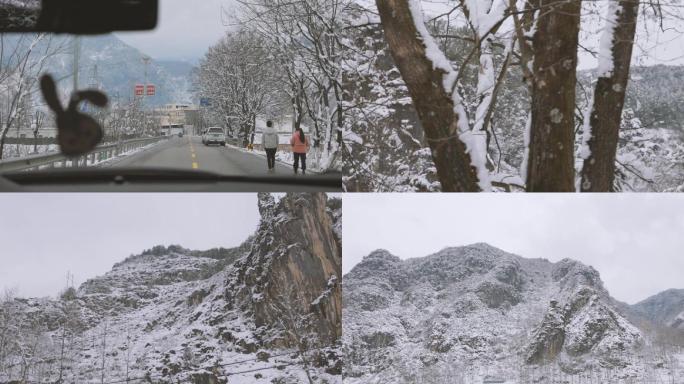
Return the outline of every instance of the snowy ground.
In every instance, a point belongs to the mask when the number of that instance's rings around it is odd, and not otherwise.
[[[330,169],[326,164],[330,163],[331,159],[327,157],[327,153],[321,155],[318,151],[312,150],[307,155],[307,172],[316,173],[320,173]],[[282,151],[278,151],[276,154],[276,160],[286,165],[293,166],[294,162],[294,156],[292,152]],[[236,146],[230,146],[245,153],[248,153],[265,158],[266,156],[266,152],[262,150],[250,150]]]
[[[56,144],[46,145],[38,145],[35,152],[33,145],[24,145],[6,144],[4,151],[3,159],[7,160],[15,158],[19,158],[33,155],[38,154],[44,154],[58,151],[60,147]]]

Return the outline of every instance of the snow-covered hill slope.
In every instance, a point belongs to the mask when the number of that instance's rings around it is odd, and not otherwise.
[[[667,326],[671,326],[680,318],[684,318],[684,289],[670,289],[650,297],[638,303],[631,306],[634,311],[649,319],[657,324]],[[676,322],[682,327],[684,327],[680,322]]]
[[[653,351],[653,346],[638,328],[629,322],[618,310],[595,269],[569,259],[554,263],[541,259],[526,259],[484,244],[445,249],[427,257],[403,260],[381,249],[367,256],[344,277],[343,300],[343,336],[346,356],[345,383],[481,383],[485,376],[505,379],[512,383],[538,383],[584,382],[580,378],[606,383],[629,377],[638,381],[667,375],[673,363]],[[681,358],[680,349],[667,355]]]
[[[17,299],[0,306],[0,335],[17,334],[1,340],[0,383],[25,378],[33,382],[55,382],[60,376],[68,383],[114,382],[119,381],[166,383],[303,383],[310,377],[317,383],[341,383],[341,364],[337,344],[341,331],[341,290],[338,283],[342,272],[339,240],[332,230],[339,205],[322,194],[289,194],[277,201],[270,194],[260,194],[259,201],[262,217],[258,231],[239,248],[193,251],[178,246],[156,247],[116,264],[110,272],[85,282],[78,290],[68,290],[58,299]]]

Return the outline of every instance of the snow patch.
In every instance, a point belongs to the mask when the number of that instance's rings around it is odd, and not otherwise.
[[[613,43],[614,39],[614,31],[618,24],[618,20],[620,15],[623,10],[621,3],[617,0],[610,0],[605,20],[605,25],[602,30],[602,33],[598,49],[598,77],[610,77],[614,68]]]

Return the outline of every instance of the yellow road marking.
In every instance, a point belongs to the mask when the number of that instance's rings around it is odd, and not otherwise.
[[[197,158],[194,147],[193,142],[190,138],[189,136],[188,138],[190,146],[192,159],[196,159]],[[192,169],[198,169],[199,167],[199,165],[197,161],[193,161],[192,164]]]

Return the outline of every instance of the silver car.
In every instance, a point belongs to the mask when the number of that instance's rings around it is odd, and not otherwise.
[[[202,138],[203,145],[218,144],[225,146],[226,144],[226,137],[225,133],[223,129],[219,127],[212,127],[207,129]]]

